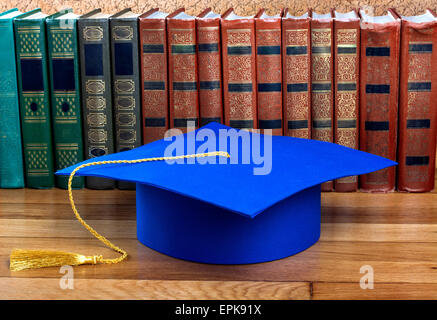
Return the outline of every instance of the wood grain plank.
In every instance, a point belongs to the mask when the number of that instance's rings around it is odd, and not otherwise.
[[[437,242],[437,225],[429,224],[382,224],[338,223],[322,223],[321,228],[321,240],[326,241],[337,241],[394,242]],[[47,219],[43,220],[35,219],[0,219],[0,237],[29,237],[33,238],[48,237],[73,238],[90,238],[89,233],[75,220],[58,220]],[[109,238],[116,239],[124,238],[129,239],[136,239],[136,221],[132,220],[94,220],[88,219],[87,222],[97,230]]]
[[[418,208],[414,210],[397,206],[391,208],[369,207],[333,207],[325,206],[321,208],[321,220],[325,223],[361,223],[394,224],[437,224],[437,208]],[[33,203],[0,203],[0,218],[15,219],[65,219],[69,220],[74,219],[70,204],[64,203],[50,204],[52,205]],[[110,219],[115,220],[134,220],[136,217],[136,208],[135,204],[94,204],[82,203],[77,202],[76,205],[83,218],[87,219],[100,220]]]
[[[322,221],[332,223],[385,223],[394,224],[398,223],[413,224],[437,223],[437,193],[419,194],[392,193],[388,194],[372,194],[356,192],[358,193],[322,193]],[[0,189],[0,218],[7,218],[70,219],[72,215],[65,190],[56,189],[50,190],[38,190],[22,189],[14,190]],[[118,220],[135,218],[135,191],[107,190],[84,190],[74,191],[76,203],[81,213],[88,219],[111,219]]]
[[[342,207],[338,206],[330,207],[328,203],[321,207],[321,219],[322,223],[348,223],[391,224],[437,224],[437,209],[424,207],[415,209],[407,208],[395,204],[391,207],[385,208],[371,206],[367,207],[360,207],[346,206]],[[322,199],[326,196],[322,195]],[[437,196],[435,200],[437,203]]]
[[[88,231],[76,220],[57,220],[47,219],[43,220],[33,219],[0,219],[0,237],[26,237],[35,238],[48,237],[71,238],[88,238],[92,237]],[[136,220],[125,220],[121,221],[113,220],[89,220],[85,221],[105,236],[114,239],[121,238],[136,239]]]
[[[360,192],[344,193],[330,192],[322,193],[322,206],[337,207],[375,207],[388,208],[394,205],[412,209],[423,208],[432,208],[437,209],[437,204],[435,200],[437,196],[437,190],[430,193],[406,193],[396,192],[384,194],[380,194]],[[66,190],[54,188],[49,190],[25,189],[0,189],[0,203],[46,203],[51,204],[64,203],[68,203],[68,196]],[[91,204],[135,204],[135,191],[123,190],[100,190],[82,189],[73,191],[74,196],[78,203],[85,202]]]
[[[59,220],[63,219],[68,220],[74,220],[75,218],[72,210],[70,204],[60,204],[62,203],[48,205],[46,204],[20,203],[0,203],[0,218],[13,219],[36,219],[40,220],[49,219],[55,219]],[[136,208],[135,204],[82,204],[76,203],[77,208],[84,219],[103,220],[109,219],[114,220],[136,220]]]
[[[349,282],[358,283],[361,277],[360,268],[364,265],[370,265],[374,268],[375,282],[386,283],[396,282],[401,283],[437,283],[437,265],[435,243],[335,242],[321,241],[305,251],[290,257],[271,262],[247,265],[214,265],[194,263],[173,258],[157,252],[144,246],[135,240],[121,239],[114,243],[127,251],[130,255],[127,261],[114,265],[82,266],[74,268],[76,278],[97,279],[165,280],[241,281],[279,281],[294,282],[298,281],[311,282]],[[106,257],[116,257],[117,254],[106,248],[96,240],[89,239],[27,238],[0,238],[0,277],[36,278],[59,278],[59,268],[50,268],[13,272],[9,271],[9,253],[14,248],[41,249],[50,249],[77,252],[85,254],[102,254]]]
[[[60,289],[60,279],[63,274],[59,274],[59,279],[0,278],[0,299],[53,299],[57,300],[72,299],[115,299],[119,300],[128,299],[203,299],[212,300],[234,299],[243,300],[248,299],[261,300],[266,299],[297,300],[308,300],[310,296],[310,284],[306,282],[290,282],[222,281],[173,281],[145,280],[81,279],[73,279],[74,289]]]
[[[354,192],[348,193],[326,192],[322,194],[321,202],[322,206],[337,207],[351,207],[372,208],[376,207],[381,208],[388,208],[399,207],[407,209],[415,209],[429,208],[436,209],[437,205],[436,201],[437,195],[435,192],[429,193],[411,193],[395,192],[383,194],[384,193],[376,193]]]
[[[378,283],[374,285],[374,289],[368,289],[364,290],[360,288],[359,283],[316,283],[313,284],[313,294],[312,299],[319,300],[401,300],[433,300],[437,299],[437,284],[424,284],[420,283],[416,284],[394,283]]]
[[[49,190],[28,189],[0,189],[0,203],[25,203],[56,204],[67,204],[69,203],[67,190],[54,188]],[[126,204],[130,205],[135,204],[135,191],[113,189],[115,190],[100,190],[82,189],[73,191],[74,198],[78,203],[97,204]]]
[[[411,242],[437,242],[437,225],[431,224],[372,224],[350,223],[323,223],[322,225],[321,240],[330,241],[358,241],[373,242],[371,241],[386,242],[404,241]]]

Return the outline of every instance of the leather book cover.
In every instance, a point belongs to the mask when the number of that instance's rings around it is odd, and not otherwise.
[[[23,14],[15,8],[4,12],[0,14],[0,42],[2,46],[0,53],[0,59],[2,62],[0,65],[0,76],[1,78],[0,91],[0,188],[24,188],[24,172],[22,148],[19,106],[19,99],[17,81],[16,57],[13,20]]]
[[[301,138],[311,139],[311,26],[309,14],[306,13],[301,16],[291,16],[287,7],[284,11],[282,21],[282,39],[283,79],[283,106],[284,128],[284,135]]]
[[[224,114],[225,124],[232,127],[240,129],[257,129],[258,125],[257,116],[256,63],[255,30],[255,22],[253,16],[243,17],[236,15],[231,7],[222,15],[221,22],[222,47],[223,82],[224,100]]]
[[[78,15],[73,14],[71,9],[65,9],[47,18],[47,33],[50,79],[52,115],[53,125],[55,165],[57,171],[83,161],[83,143],[81,113],[80,88],[79,63],[77,37],[77,21]],[[55,176],[56,187],[67,189],[69,176]],[[79,189],[84,187],[84,177],[74,177],[72,183],[72,188]]]
[[[275,16],[268,16],[264,9],[260,9],[255,18],[255,29],[257,84],[257,102],[258,128],[261,129],[261,133],[266,133],[265,129],[270,129],[273,135],[283,135],[282,116],[282,76],[281,41],[281,20],[282,12]]]
[[[127,151],[142,145],[141,140],[141,103],[139,74],[140,70],[138,54],[138,14],[133,13],[129,7],[110,17],[111,60],[113,98],[113,104],[115,143],[115,152]],[[117,185],[119,189],[135,189],[135,184],[123,181],[118,181]]]
[[[311,20],[311,44],[312,48],[311,52],[312,66],[311,70],[312,92],[312,139],[328,142],[334,142],[334,132],[333,128],[334,112],[334,64],[333,60],[334,56],[334,44],[333,21],[331,12],[326,14],[318,14],[310,10]],[[334,185],[333,181],[322,183],[321,191],[333,191]]]
[[[169,81],[169,102],[170,128],[175,128],[185,132],[187,131],[187,126],[195,128],[199,127],[198,78],[196,38],[196,21],[195,17],[187,15],[184,11],[184,7],[170,14],[167,18],[168,59]]]
[[[389,12],[386,16],[375,17],[369,16],[361,9],[361,42],[360,105],[360,149],[367,152],[394,160],[396,161],[398,109],[400,25],[402,21]],[[391,167],[368,174],[360,176],[360,187],[362,191],[371,192],[389,192],[395,190],[396,168]]]
[[[114,152],[113,125],[111,73],[110,50],[109,14],[103,14],[100,9],[96,9],[78,18],[78,24],[82,101],[85,155],[86,159],[109,154]],[[111,189],[115,187],[115,182],[109,179],[92,177],[86,177],[86,184],[87,188],[96,189]],[[122,84],[121,89],[125,88]]]
[[[156,8],[150,10],[139,17],[139,29],[141,60],[141,77],[143,128],[143,143],[146,144],[163,138],[165,133],[169,129],[168,118],[168,79],[167,70],[168,66],[167,49],[167,39],[166,16],[168,14],[161,12]]]
[[[397,188],[401,191],[416,192],[428,192],[434,188],[437,120],[437,110],[435,105],[437,98],[437,20],[432,11],[428,10],[423,15],[407,17],[402,17],[401,28],[400,63],[400,80],[399,117],[398,172]]]
[[[347,13],[339,13],[333,9],[334,25],[334,72],[335,76],[334,109],[335,118],[334,129],[335,127],[334,139],[335,143],[354,149],[359,149],[359,130],[358,126],[359,118],[359,93],[360,51],[360,19],[357,12],[354,10]],[[358,176],[351,176],[335,180],[335,192],[352,192],[357,190],[358,186]]]
[[[26,186],[30,188],[54,188],[54,171],[51,120],[50,98],[48,70],[46,27],[46,19],[47,15],[42,13],[40,9],[36,9],[14,20],[17,63],[17,69],[19,88],[21,121],[26,180]]]
[[[213,13],[209,7],[198,15],[196,25],[197,33],[198,66],[199,88],[199,97],[200,127],[212,122],[216,122],[223,123],[222,79],[221,43],[220,28],[220,14]]]

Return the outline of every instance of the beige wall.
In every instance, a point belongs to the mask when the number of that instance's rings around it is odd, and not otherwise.
[[[292,1],[278,0],[224,0],[220,1],[214,0],[134,0],[56,0],[52,1],[44,0],[2,0],[0,4],[1,11],[16,7],[23,11],[33,9],[39,7],[46,13],[53,13],[58,10],[67,7],[71,7],[78,13],[84,13],[99,7],[108,13],[113,13],[130,6],[135,12],[140,13],[144,12],[153,7],[159,7],[165,11],[170,12],[180,7],[185,6],[187,12],[194,15],[200,13],[205,7],[211,7],[217,12],[222,13],[228,8],[233,6],[237,14],[246,15],[254,14],[258,9],[263,7],[267,9],[269,14],[277,14],[282,7],[289,7],[292,14],[302,14],[309,7],[320,13],[325,13],[331,8],[335,7],[339,11],[349,11],[353,8],[364,6],[370,6],[374,8],[375,15],[382,14],[387,7],[393,7],[397,8],[400,14],[407,15],[421,14],[426,8],[437,9],[437,2],[429,0],[416,0],[412,1],[392,0],[369,0],[365,1],[345,0],[296,0]]]

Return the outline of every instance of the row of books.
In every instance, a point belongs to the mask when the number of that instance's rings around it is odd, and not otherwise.
[[[359,187],[364,191],[387,192],[396,189],[403,191],[426,192],[434,188],[436,133],[436,69],[437,19],[431,10],[420,16],[402,17],[391,8],[385,16],[371,17],[363,11],[316,13],[310,10],[302,16],[292,16],[286,9],[276,16],[268,16],[262,9],[254,16],[240,17],[231,8],[222,15],[207,9],[196,17],[187,15],[182,8],[170,14],[153,9],[141,15],[126,9],[112,16],[97,9],[79,17],[68,8],[48,17],[37,8],[25,14],[13,9],[0,14],[1,74],[0,97],[0,187],[67,188],[67,177],[54,177],[52,172],[89,158],[130,149],[161,138],[168,128],[179,128],[185,132],[188,123],[193,122],[199,127],[215,120],[240,129],[270,129],[275,134],[333,142],[383,156],[400,162],[398,168],[390,168],[358,177],[349,177],[322,184],[323,191],[355,191]],[[86,177],[87,188],[108,189],[117,186],[113,180]],[[76,176],[72,187],[84,187],[84,179]],[[131,189],[132,184],[120,182],[118,188]]]

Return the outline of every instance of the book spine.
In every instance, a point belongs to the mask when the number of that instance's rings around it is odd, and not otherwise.
[[[108,19],[78,19],[78,26],[82,98],[85,156],[88,159],[109,154],[114,152],[111,83],[109,31],[109,24]],[[115,183],[113,180],[93,177],[86,177],[86,187],[94,189],[111,189],[115,187]]]
[[[361,30],[361,43],[360,106],[360,149],[367,152],[394,160],[396,160],[396,153],[398,109],[399,51],[400,29],[400,21],[396,21],[383,25],[371,24]],[[360,176],[360,187],[363,191],[372,192],[389,192],[395,189],[395,168],[391,167]]]
[[[282,72],[281,49],[281,19],[276,18],[274,19],[255,19],[256,39],[256,46],[257,94],[258,127],[265,133],[263,129],[267,129],[272,130],[273,135],[283,135],[282,116]]]
[[[46,42],[46,28],[45,19],[27,20],[15,19],[16,47],[20,104],[20,108],[26,177],[26,186],[32,188],[51,188],[54,186],[53,161],[53,148],[52,143],[50,102]]]
[[[3,46],[0,52],[0,59],[2,62],[0,65],[0,126],[0,188],[20,188],[24,187],[24,173],[20,124],[19,105],[19,100],[17,82],[17,73],[16,66],[13,21],[12,19],[3,19],[0,23],[0,42]]]
[[[221,20],[222,32],[222,50],[223,72],[224,112],[225,124],[232,127],[240,129],[257,129],[257,109],[256,102],[257,98],[256,81],[256,66],[255,43],[255,26],[254,19],[244,19],[239,21],[225,20]]]
[[[200,125],[203,126],[211,122],[216,122],[223,123],[222,81],[221,66],[221,52],[220,29],[220,19],[197,19],[197,35],[198,57],[199,87],[199,98],[200,120]]]
[[[55,19],[47,20],[47,31],[50,77],[51,101],[52,109],[53,129],[55,152],[55,161],[56,171],[73,165],[79,162],[83,161],[83,147],[81,113],[80,92],[79,66],[77,44],[77,35],[76,20]],[[56,186],[67,190],[68,176],[55,176]],[[72,183],[72,188],[79,189],[84,187],[84,177],[74,177]]]
[[[335,35],[335,53],[334,57],[335,77],[335,142],[353,149],[359,149],[359,133],[358,129],[359,113],[359,85],[360,37],[360,22],[357,18],[356,20],[344,22],[336,20],[334,25]],[[358,176],[351,176],[335,180],[335,191],[340,192],[347,192],[356,191],[358,187]]]
[[[193,126],[197,128],[199,124],[198,84],[197,58],[196,41],[196,20],[189,20],[167,19],[168,44],[169,60],[169,99],[170,127],[179,129],[183,132],[187,132],[187,126]]]
[[[119,152],[133,149],[141,145],[141,104],[139,75],[138,46],[138,37],[137,18],[133,19],[110,19],[111,37],[111,50],[112,76],[113,96],[115,131],[115,151]],[[116,183],[119,189],[135,189],[135,184],[121,181]],[[124,102],[129,100],[129,104]]]
[[[402,21],[401,34],[401,56],[399,118],[398,186],[398,190],[413,192],[428,192],[434,188],[435,168],[437,113],[434,107],[437,100],[437,23],[429,23],[413,24],[407,21]]]
[[[283,63],[283,90],[284,94],[283,98],[284,110],[284,135],[303,138],[311,139],[311,47],[310,20],[297,21],[292,19],[282,19]]]
[[[168,66],[167,51],[167,35],[165,19],[140,19],[139,24],[140,29],[141,57],[141,73],[143,125],[143,142],[146,144],[162,138],[169,127],[168,122],[168,77],[167,70]]]
[[[334,110],[334,96],[333,73],[334,69],[333,58],[333,20],[327,22],[318,20],[311,20],[311,32],[312,52],[311,50],[312,66],[311,72],[312,78],[312,139],[329,142],[334,142],[334,132],[333,128]],[[333,180],[322,184],[321,191],[332,191],[334,186]]]

